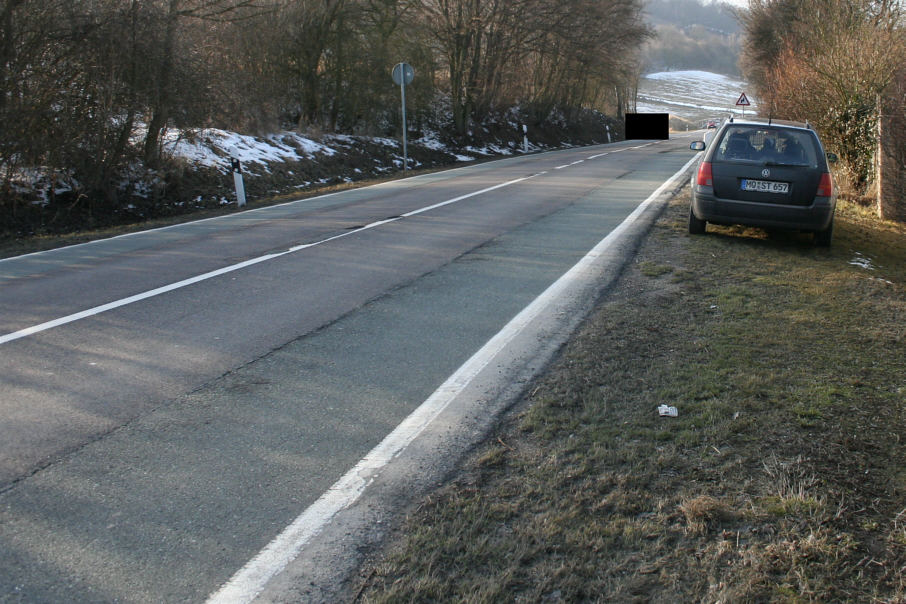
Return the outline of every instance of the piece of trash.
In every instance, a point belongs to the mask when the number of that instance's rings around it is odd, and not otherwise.
[[[855,257],[848,263],[851,265],[857,266],[866,270],[875,270],[876,268],[871,258],[866,256],[859,252],[855,252]]]
[[[658,407],[658,409],[660,416],[669,417],[678,417],[678,411],[675,406],[670,406],[663,404]]]

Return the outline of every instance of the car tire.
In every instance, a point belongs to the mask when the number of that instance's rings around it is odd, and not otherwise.
[[[704,220],[698,219],[690,207],[689,218],[689,224],[688,229],[690,234],[704,234],[706,229],[707,222]]]
[[[821,247],[830,247],[832,240],[834,221],[833,223],[833,218],[826,229],[814,232],[814,244]]]

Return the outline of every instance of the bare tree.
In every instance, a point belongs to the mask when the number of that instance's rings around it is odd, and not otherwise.
[[[878,100],[890,84],[892,75],[906,59],[906,39],[900,25],[900,14],[896,3],[852,0],[755,0],[745,23],[747,34],[745,67],[750,78],[756,85],[768,112],[776,116],[809,121],[820,130],[828,144],[842,159],[838,174],[850,190],[861,194],[871,176],[877,131]]]
[[[184,81],[192,77],[191,65],[184,73],[179,73],[182,59],[193,56],[192,49],[180,44],[193,38],[184,34],[187,25],[201,21],[220,22],[245,18],[262,10],[264,5],[256,0],[148,0],[142,3],[150,13],[150,21],[157,26],[145,33],[156,40],[156,51],[146,57],[145,65],[149,86],[147,99],[149,116],[143,148],[144,161],[152,166],[160,156],[159,142],[161,133],[168,123],[177,102],[175,91],[179,79]]]
[[[489,0],[423,0],[421,7],[424,22],[436,40],[437,51],[444,57],[455,128],[464,133],[469,117],[483,115],[491,106],[521,100],[535,106],[541,116],[554,106],[573,107],[597,103],[627,75],[627,66],[634,63],[635,52],[648,33],[641,20],[641,4],[634,0],[570,0],[555,3],[544,0],[527,0],[508,2]]]

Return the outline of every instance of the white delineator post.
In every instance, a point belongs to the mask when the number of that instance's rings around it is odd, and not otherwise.
[[[231,157],[231,170],[233,174],[235,189],[236,189],[237,201],[238,207],[244,207],[246,204],[246,198],[240,160]]]

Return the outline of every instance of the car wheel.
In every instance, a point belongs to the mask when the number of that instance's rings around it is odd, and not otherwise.
[[[704,220],[698,219],[690,207],[689,218],[689,225],[688,229],[690,234],[704,234],[705,232],[707,222]]]
[[[821,231],[816,231],[814,234],[814,241],[815,245],[823,247],[829,247],[831,244],[833,232],[833,218],[827,228]]]

